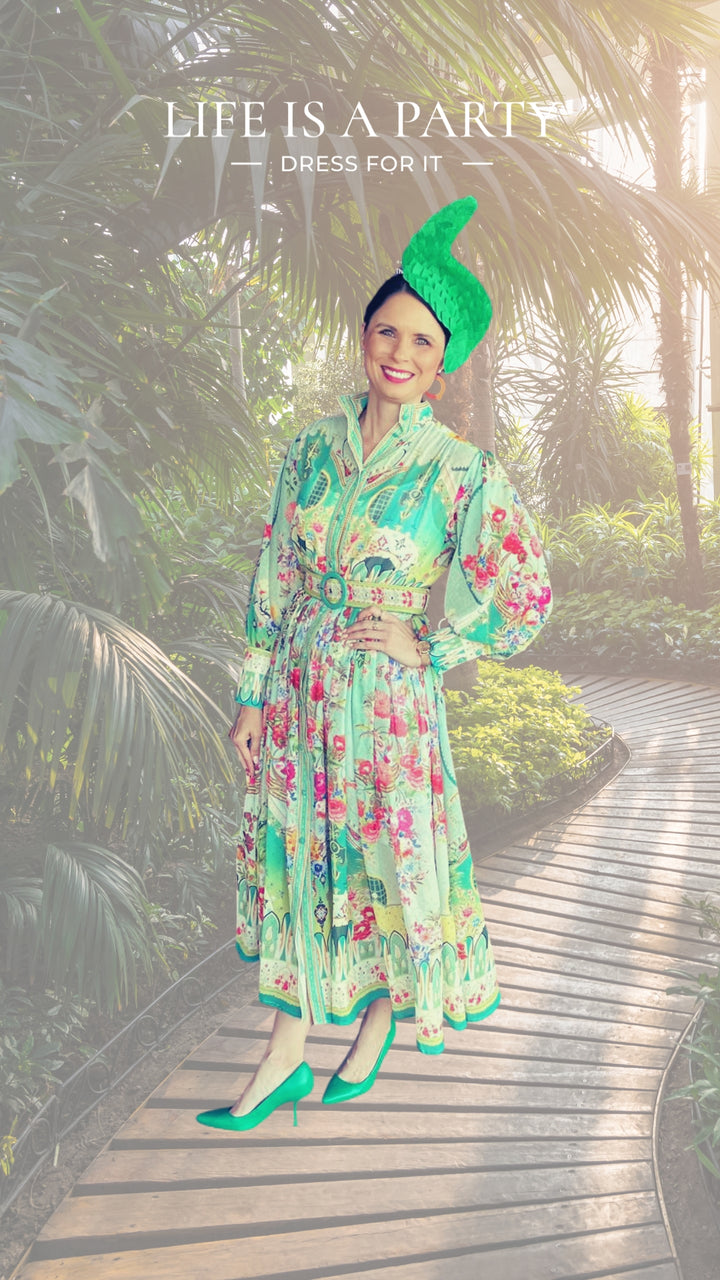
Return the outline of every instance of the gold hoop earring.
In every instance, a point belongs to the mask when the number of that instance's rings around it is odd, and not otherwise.
[[[436,379],[441,385],[440,392],[434,393],[428,390],[425,394],[429,398],[435,400],[440,400],[444,394],[446,389],[446,383],[441,373],[437,373]]]

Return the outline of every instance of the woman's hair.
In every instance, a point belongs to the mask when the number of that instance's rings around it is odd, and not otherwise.
[[[366,327],[373,315],[385,302],[392,295],[401,292],[410,294],[422,303],[428,309],[442,329],[445,336],[445,347],[451,336],[451,332],[439,319],[436,314],[423,297],[412,288],[401,273],[397,272],[381,285],[366,307],[363,319]]]

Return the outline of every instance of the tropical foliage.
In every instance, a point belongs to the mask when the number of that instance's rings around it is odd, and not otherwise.
[[[669,1095],[668,1100],[682,1097],[693,1101],[693,1136],[691,1144],[700,1162],[716,1180],[720,1180],[720,968],[692,975],[682,970],[675,970],[676,975],[685,979],[683,984],[668,988],[668,994],[678,993],[696,996],[699,1018],[693,1030],[690,1042],[684,1046],[690,1067],[690,1082]],[[684,894],[683,903],[693,908],[699,923],[699,936],[720,943],[720,904],[716,895],[707,894],[699,899]]]
[[[676,495],[650,501],[641,490],[635,499],[626,500],[618,510],[610,503],[588,503],[563,522],[549,516],[543,526],[556,590],[598,591],[611,586],[627,598],[643,599],[666,594],[674,600],[682,599],[681,577],[683,556],[678,500]],[[701,499],[699,503],[701,543],[708,587],[716,597],[720,592],[720,500]]]
[[[478,808],[477,797],[482,797],[480,812],[486,817],[522,809],[531,800],[543,800],[545,784],[568,768],[580,766],[591,748],[605,739],[608,731],[594,726],[583,706],[570,703],[569,698],[582,692],[578,686],[566,686],[558,673],[531,665],[520,671],[489,661],[476,663],[476,679],[470,690],[446,690],[451,748],[461,794],[468,813]]]
[[[705,610],[692,609],[683,603],[673,603],[666,595],[637,600],[613,587],[594,592],[567,591],[554,606],[553,615],[533,645],[534,661],[571,663],[575,666],[619,670],[636,669],[660,671],[659,663],[677,664],[678,672],[687,676],[694,672],[715,679],[720,655],[720,604],[716,603]]]

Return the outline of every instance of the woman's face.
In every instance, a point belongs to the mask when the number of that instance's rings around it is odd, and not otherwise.
[[[390,296],[372,316],[367,326],[363,328],[363,348],[365,368],[372,389],[384,400],[396,404],[419,403],[423,394],[432,386],[442,366],[445,347],[445,336],[441,327],[427,307],[410,294],[400,292]]]

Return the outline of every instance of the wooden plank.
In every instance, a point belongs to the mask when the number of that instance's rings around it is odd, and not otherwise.
[[[194,1147],[274,1144],[281,1137],[283,1150],[291,1150],[294,1143],[343,1143],[351,1162],[353,1147],[370,1143],[443,1141],[449,1145],[480,1140],[502,1143],[512,1140],[544,1141],[563,1139],[647,1138],[652,1132],[652,1112],[628,1112],[487,1111],[483,1112],[411,1110],[393,1113],[373,1106],[375,1090],[345,1107],[327,1107],[317,1101],[311,1107],[302,1102],[298,1109],[298,1127],[292,1126],[292,1113],[288,1108],[270,1117],[262,1126],[248,1134],[223,1133],[199,1125],[195,1118],[198,1105],[155,1109],[145,1106],[131,1116],[107,1149],[118,1150],[146,1147],[172,1149]]]
[[[479,1275],[485,1280],[528,1280],[529,1275],[540,1275],[544,1277],[551,1273],[532,1270],[537,1265],[552,1265],[552,1277],[577,1280],[578,1273],[575,1258],[579,1250],[578,1245],[567,1246],[563,1241],[552,1255],[552,1262],[547,1262],[547,1248],[541,1249],[539,1258],[537,1247],[528,1246],[524,1249],[517,1247],[507,1250],[487,1252],[484,1248],[468,1257],[439,1257],[429,1260],[418,1259],[407,1265],[372,1268],[358,1272],[358,1280],[446,1280],[449,1266],[455,1280],[478,1280]],[[612,1273],[592,1271],[593,1280],[681,1280],[674,1261],[670,1260]],[[347,1280],[348,1273],[345,1271],[328,1276],[324,1273],[324,1280]],[[622,1255],[622,1246],[614,1252]]]
[[[434,1089],[436,1085],[477,1081],[559,1083],[601,1088],[626,1088],[657,1089],[660,1073],[656,1067],[636,1066],[630,1067],[595,1061],[569,1061],[560,1055],[517,1057],[481,1052],[478,1043],[475,1053],[445,1053],[430,1057],[421,1053],[413,1046],[399,1046],[395,1041],[383,1064],[383,1078],[405,1078],[419,1084],[424,1083]],[[227,1075],[252,1074],[263,1055],[265,1046],[257,1045],[253,1049],[230,1056],[221,1047],[214,1053],[201,1046],[176,1069],[179,1081],[201,1074]],[[306,1057],[318,1078],[332,1076],[345,1055],[345,1045],[307,1040]]]
[[[611,871],[605,864],[598,866],[597,857],[583,856],[575,852],[561,852],[555,849],[542,849],[536,846],[530,851],[520,848],[510,848],[492,857],[492,867],[512,875],[524,870],[542,875],[544,867],[557,876],[579,877],[579,883],[591,885],[597,883],[599,887],[616,886],[618,892],[628,896],[642,897],[646,889],[649,902],[664,901],[678,903],[678,909],[691,913],[691,908],[681,906],[681,894],[692,891],[701,894],[707,891],[710,877],[696,877],[686,871],[660,869],[653,863],[651,884],[647,882],[648,867],[644,865],[623,863],[620,867],[614,866]],[[489,861],[482,864],[479,878],[484,879],[483,873],[490,865]]]
[[[521,1012],[539,1011],[548,1018],[561,1016],[576,1020],[581,1018],[592,1023],[606,1022],[617,1035],[634,1024],[641,1035],[648,1031],[672,1028],[682,1031],[691,1017],[692,1001],[685,1013],[649,1007],[658,998],[653,990],[647,990],[647,1006],[614,1003],[609,999],[582,1000],[573,994],[573,989],[582,990],[582,981],[569,976],[564,982],[562,974],[558,975],[558,991],[554,990],[554,975],[540,967],[539,961],[546,958],[537,954],[537,969],[514,969],[511,963],[502,959],[506,953],[500,943],[495,946],[503,1001]],[[500,1012],[501,1004],[491,1017]],[[611,993],[612,985],[608,983],[607,990]],[[672,1044],[676,1040],[676,1036],[669,1039]],[[511,954],[511,948],[507,947],[507,954]]]
[[[341,1228],[319,1226],[313,1217],[304,1230],[279,1231],[271,1235],[240,1236],[235,1227],[233,1236],[180,1245],[146,1244],[141,1248],[79,1254],[70,1258],[28,1261],[19,1280],[124,1280],[252,1280],[256,1277],[286,1277],[294,1271],[316,1270],[321,1259],[323,1268],[357,1266],[359,1276],[369,1263],[392,1260],[399,1264],[411,1256],[413,1265],[434,1253],[444,1259],[445,1277],[450,1259],[454,1280],[460,1280],[459,1265],[468,1263],[475,1269],[465,1274],[477,1280],[477,1251],[482,1253],[484,1276],[497,1280],[527,1280],[530,1275],[557,1280],[587,1268],[585,1259],[601,1253],[605,1269],[668,1258],[665,1228],[659,1223],[653,1194],[641,1193],[636,1195],[582,1198],[537,1207],[505,1205],[501,1209],[409,1217],[379,1222],[363,1221]],[[499,1267],[511,1262],[516,1270],[490,1272],[485,1265],[490,1259]],[[513,1259],[509,1247],[493,1248],[524,1240]],[[528,1248],[534,1250],[534,1263],[539,1262],[539,1269],[529,1270]],[[579,1239],[573,1232],[586,1232]]]
[[[75,1194],[86,1195],[93,1190],[138,1190],[171,1186],[183,1190],[182,1184],[194,1182],[221,1183],[233,1178],[242,1180],[283,1181],[297,1177],[348,1176],[369,1172],[398,1174],[411,1171],[430,1173],[456,1169],[477,1170],[639,1162],[652,1163],[651,1143],[648,1138],[513,1140],[446,1143],[441,1131],[434,1142],[387,1141],[379,1137],[366,1145],[336,1146],[329,1143],[290,1147],[263,1146],[258,1130],[239,1144],[201,1148],[190,1146],[162,1151],[161,1159],[157,1149],[108,1149],[97,1156],[75,1188]]]
[[[543,833],[534,835],[521,845],[507,846],[501,852],[506,853],[514,847],[520,849],[536,849],[566,854],[573,857],[594,859],[597,866],[598,850],[603,865],[637,867],[642,868],[648,877],[657,869],[699,877],[704,881],[716,871],[717,860],[713,848],[708,856],[695,856],[697,851],[690,841],[690,848],[673,852],[672,848],[657,839],[634,840],[628,837],[611,841],[601,832],[585,831],[568,834],[564,831],[551,831],[548,827]]]
[[[597,1063],[600,1057],[604,1063],[620,1066],[663,1069],[669,1055],[661,1049],[640,1045],[620,1045],[606,1042],[600,1038],[584,1040],[569,1037],[532,1035],[494,1030],[494,1015],[471,1028],[482,1033],[482,1044],[476,1039],[470,1042],[466,1033],[452,1033],[448,1031],[444,1055],[440,1058],[450,1061],[469,1055],[476,1056],[480,1051],[485,1056],[506,1056],[536,1060],[550,1055],[555,1060]],[[242,1037],[217,1033],[186,1057],[185,1062],[194,1062],[198,1056],[219,1061],[237,1060],[238,1055],[244,1054],[244,1041]],[[351,1036],[339,1038],[331,1035],[335,1028],[316,1028],[307,1039],[308,1053],[315,1043],[350,1044]],[[396,1038],[394,1052],[399,1047]]]
[[[562,882],[518,876],[509,883],[507,873],[490,871],[484,878],[486,894],[488,885],[497,886],[492,898],[493,914],[497,902],[514,905],[518,912],[528,912],[534,914],[537,909],[555,915],[605,923],[608,928],[634,930],[641,939],[647,936],[665,941],[676,950],[681,947],[685,955],[696,956],[711,948],[707,941],[699,938],[697,925],[690,919],[683,921],[674,916],[665,919],[661,913],[648,911],[633,904],[631,899],[622,899],[620,904],[615,903],[619,895],[592,892],[592,896],[580,894],[576,885],[563,888]],[[690,916],[690,908],[685,908],[686,916]]]
[[[444,1089],[441,1081],[416,1080],[408,1077],[394,1078],[385,1071],[378,1078],[373,1088],[373,1109],[394,1108],[439,1110],[461,1108],[489,1109],[496,1107],[523,1109],[539,1108],[638,1111],[652,1109],[655,1093],[652,1088],[607,1088],[578,1085],[534,1083],[531,1077],[526,1081],[480,1079],[464,1082],[453,1082]],[[173,1073],[154,1093],[146,1105],[160,1108],[180,1104],[207,1110],[228,1104],[228,1100],[236,1097],[246,1081],[246,1073],[202,1072],[185,1071]],[[357,1108],[368,1104],[353,1099]],[[316,1105],[320,1106],[318,1080]]]
[[[684,996],[667,996],[667,1009],[665,990],[639,984],[634,986],[614,980],[611,976],[594,981],[564,970],[563,965],[557,961],[558,952],[532,951],[511,943],[498,941],[494,947],[501,990],[509,984],[515,989],[547,993],[549,998],[556,994],[572,997],[584,997],[588,1017],[597,1016],[609,1021],[635,1019],[635,1010],[644,1008],[649,1015],[655,1008],[661,1011],[664,1021],[673,1017],[677,1026],[685,1026],[694,1007],[693,997]]]
[[[600,931],[595,923],[555,916],[536,910],[525,914],[522,924],[518,923],[518,910],[512,905],[493,899],[491,912],[485,911],[491,939],[501,937],[536,947],[539,952],[562,952],[575,967],[584,966],[587,973],[593,964],[604,967],[607,974],[620,972],[626,977],[636,970],[648,987],[667,987],[669,969],[678,967],[679,963],[690,972],[704,969],[715,958],[720,964],[720,949],[704,951],[702,960],[695,960],[677,945],[676,955],[674,940],[656,940],[637,931],[628,930],[627,946],[618,939],[618,930],[609,929]],[[593,942],[598,955],[596,960],[584,960]],[[684,999],[678,996],[667,996],[669,1004]]]
[[[682,855],[690,842],[697,850],[711,850],[714,855],[718,845],[718,831],[714,824],[695,823],[691,818],[679,815],[675,820],[671,813],[655,822],[646,817],[633,819],[625,815],[612,816],[608,815],[599,816],[589,811],[579,811],[573,822],[574,829],[581,834],[593,832],[604,841],[605,846],[616,844],[623,847],[637,834],[644,848],[653,849],[653,840],[662,842],[662,847],[674,848]]]
[[[301,1224],[318,1216],[319,1205],[326,1224],[361,1214],[375,1218],[384,1216],[391,1205],[393,1215],[477,1209],[531,1200],[538,1205],[572,1196],[611,1195],[653,1190],[652,1166],[645,1161],[618,1164],[582,1165],[572,1168],[532,1168],[483,1172],[447,1170],[438,1175],[422,1171],[403,1176],[301,1181],[284,1180],[280,1196],[272,1196],[264,1186],[244,1185],[241,1189],[219,1185],[204,1191],[157,1190],[146,1194],[116,1194],[109,1190],[101,1196],[76,1195],[63,1201],[37,1237],[42,1243],[81,1240],[89,1236],[100,1249],[124,1246],[156,1229],[179,1233],[201,1229],[206,1233],[218,1227],[254,1227],[278,1221]]]
[[[491,1016],[463,1032],[453,1033],[450,1029],[446,1032],[448,1039],[453,1035],[464,1036],[471,1031],[481,1033],[496,1029],[521,1030],[534,1034],[609,1039],[617,1043],[638,1044],[672,1048],[689,1020],[689,1015],[644,1007],[637,1015],[633,1009],[632,1021],[627,1021],[628,1013],[624,1006],[608,1004],[601,1009],[591,1002],[579,1001],[569,997],[564,1000],[561,1009],[555,1013],[548,1005],[542,991],[536,993],[526,985],[527,973],[504,960],[502,965],[504,980],[504,990],[501,1002]],[[222,1024],[222,1031],[242,1030],[229,1019]],[[507,948],[508,955],[522,950]],[[398,1027],[398,1035],[403,1027],[401,1022]],[[543,976],[543,985],[549,980]]]

